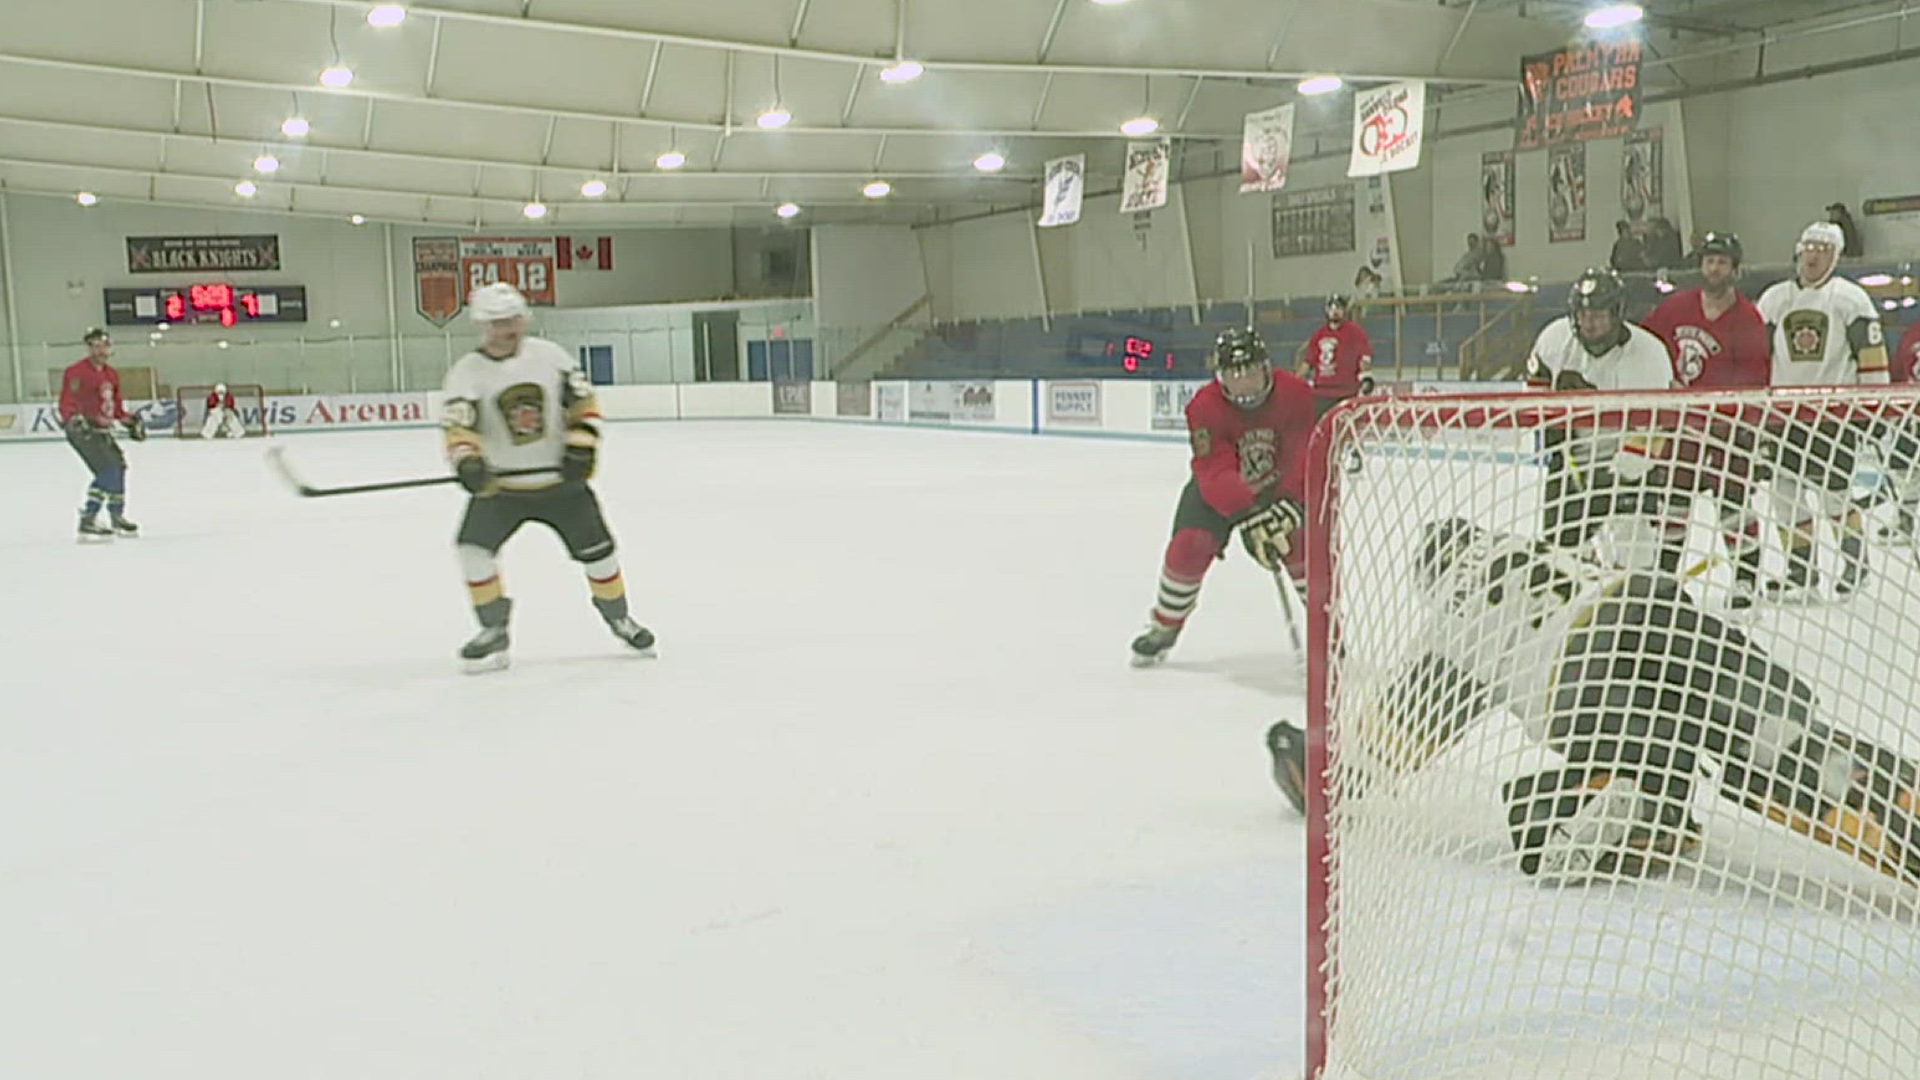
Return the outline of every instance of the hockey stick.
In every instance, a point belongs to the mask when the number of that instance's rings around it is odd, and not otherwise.
[[[1305,655],[1294,609],[1293,586],[1283,570],[1272,573],[1278,592],[1289,636],[1296,653]]]
[[[273,447],[267,451],[267,460],[280,478],[302,497],[322,497],[409,489],[456,484],[461,481],[454,475],[333,487],[315,487],[302,482],[294,473],[285,459],[283,448]],[[539,474],[551,474],[559,472],[556,467],[528,468],[497,471],[492,474],[496,479]]]

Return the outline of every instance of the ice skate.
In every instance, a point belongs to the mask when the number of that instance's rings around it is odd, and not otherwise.
[[[1147,630],[1134,639],[1131,645],[1133,667],[1149,667],[1161,662],[1177,640],[1181,630],[1180,626],[1169,626],[1155,621],[1150,624]]]
[[[1269,727],[1266,737],[1266,743],[1271,759],[1271,774],[1274,782],[1298,813],[1306,814],[1305,737],[1301,730],[1283,720]]]
[[[1863,538],[1856,533],[1843,538],[1841,546],[1842,565],[1839,577],[1834,586],[1835,596],[1846,597],[1859,590],[1865,583],[1869,574],[1868,560]]]
[[[137,538],[140,534],[140,527],[134,522],[122,515],[115,514],[111,516],[112,531],[118,536],[124,538]]]
[[[79,518],[77,533],[77,540],[81,543],[98,543],[112,540],[114,534],[113,530],[98,523],[94,513],[82,513]]]
[[[657,656],[655,649],[655,638],[652,632],[629,617],[622,616],[607,623],[610,630],[615,636],[642,656],[651,658]]]
[[[509,635],[505,626],[484,628],[459,650],[464,670],[471,675],[504,669],[509,665]]]

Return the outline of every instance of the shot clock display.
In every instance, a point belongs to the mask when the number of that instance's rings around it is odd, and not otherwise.
[[[1075,361],[1110,373],[1133,374],[1149,374],[1157,372],[1171,372],[1176,370],[1175,356],[1171,350],[1157,348],[1154,340],[1131,335],[1116,338],[1101,334],[1079,333],[1072,339],[1069,354]]]
[[[214,324],[227,327],[256,322],[305,322],[308,314],[304,286],[244,286],[221,282],[208,282],[175,287],[111,288],[104,290],[107,325],[152,325],[162,323],[177,325]]]

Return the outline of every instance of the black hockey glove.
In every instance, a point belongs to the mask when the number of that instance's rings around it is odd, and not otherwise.
[[[455,471],[460,483],[468,492],[477,497],[486,497],[494,494],[497,489],[494,475],[484,459],[479,454],[473,454],[461,458],[455,466]]]
[[[585,483],[593,474],[596,461],[597,449],[592,446],[569,444],[565,449],[561,463],[560,470],[563,481],[569,483]]]
[[[1553,390],[1558,391],[1588,391],[1597,389],[1595,385],[1580,373],[1572,370],[1567,370],[1559,373],[1553,381]]]
[[[1265,569],[1276,572],[1282,568],[1287,557],[1293,550],[1293,535],[1305,522],[1304,508],[1297,501],[1283,496],[1245,519],[1240,526],[1240,535],[1243,545],[1251,558]]]
[[[137,414],[129,414],[123,421],[129,438],[137,442],[145,441],[149,436],[143,419]]]

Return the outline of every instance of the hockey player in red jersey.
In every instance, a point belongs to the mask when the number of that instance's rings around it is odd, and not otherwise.
[[[142,419],[126,409],[121,393],[119,372],[109,363],[113,351],[111,338],[104,329],[93,328],[84,335],[88,355],[68,367],[63,374],[58,410],[68,441],[93,475],[79,516],[78,537],[83,541],[108,539],[117,534],[129,537],[138,536],[138,526],[124,515],[126,459],[113,436],[112,425],[119,422],[132,440],[141,441],[147,436]],[[104,503],[109,515],[111,528],[99,525],[96,518]]]
[[[1300,356],[1302,372],[1312,385],[1316,418],[1323,415],[1340,402],[1355,396],[1371,394],[1375,388],[1371,372],[1372,348],[1369,336],[1359,324],[1349,320],[1349,298],[1337,294],[1329,297],[1325,307],[1326,321],[1303,345]]]
[[[1642,324],[1664,341],[1672,356],[1675,382],[1698,389],[1747,389],[1767,387],[1771,380],[1771,345],[1766,324],[1756,305],[1736,289],[1744,252],[1738,237],[1729,233],[1709,232],[1698,247],[1702,286],[1667,297]],[[1675,440],[1670,455],[1670,487],[1711,492],[1717,502],[1723,538],[1737,568],[1732,605],[1737,608],[1751,606],[1756,595],[1761,553],[1760,521],[1747,510],[1750,462],[1756,450],[1746,429],[1724,426]],[[1685,540],[1684,506],[1666,522],[1668,570],[1676,569]]]
[[[1252,328],[1234,328],[1220,334],[1209,362],[1217,378],[1194,396],[1186,408],[1193,473],[1182,493],[1160,575],[1159,590],[1148,629],[1132,642],[1133,664],[1143,667],[1159,661],[1174,644],[1197,601],[1203,578],[1236,528],[1249,555],[1270,572],[1285,572],[1297,586],[1304,576],[1304,548],[1295,537],[1305,520],[1304,503],[1307,444],[1315,421],[1311,388],[1298,376],[1273,369],[1266,345]]]

